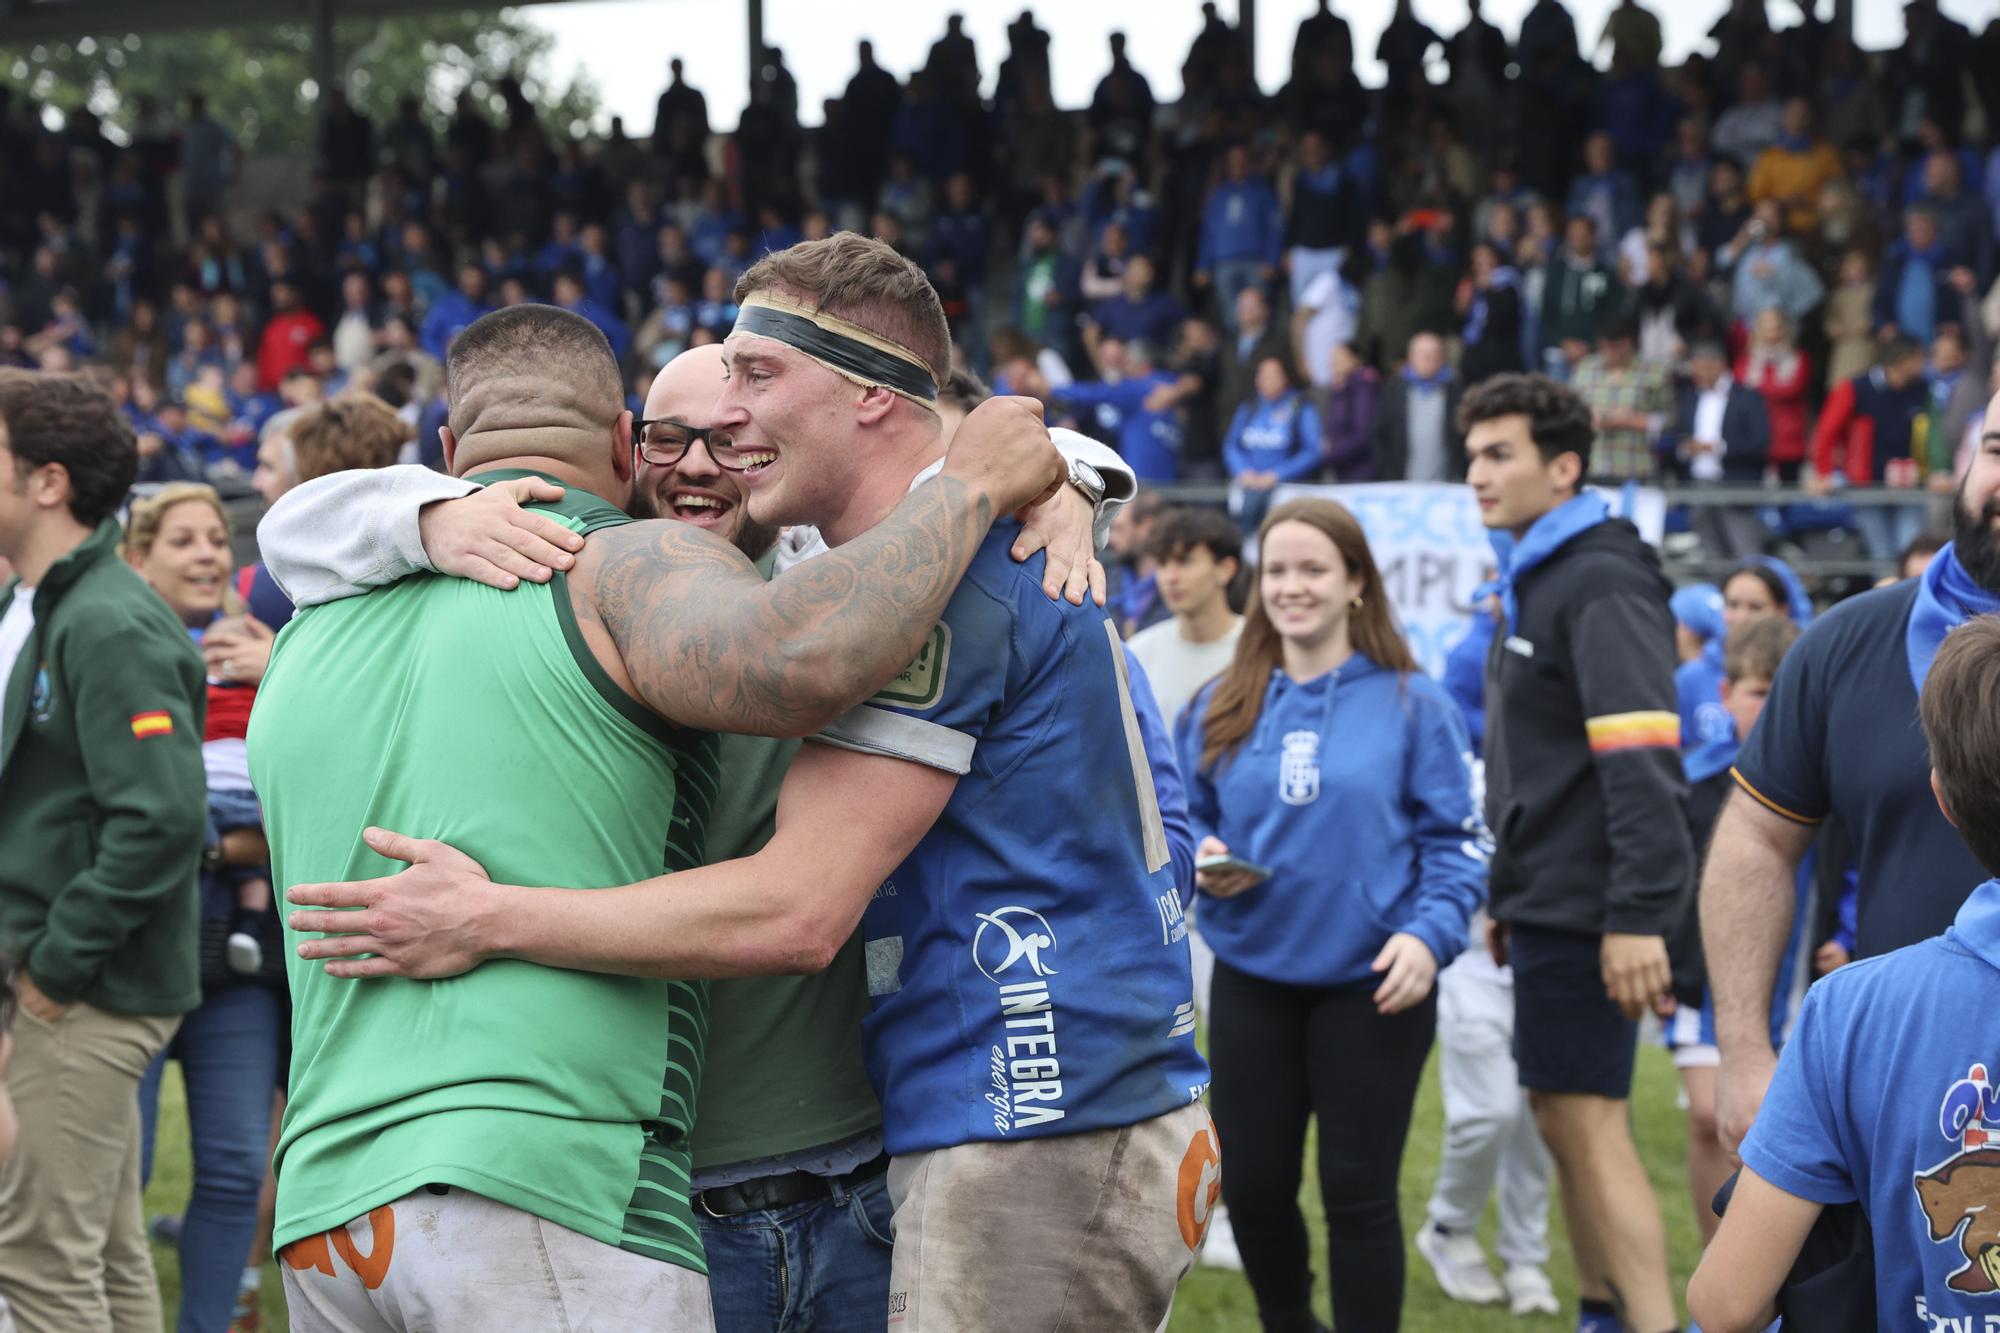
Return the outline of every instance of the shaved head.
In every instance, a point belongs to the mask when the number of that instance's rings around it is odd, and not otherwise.
[[[645,414],[648,418],[671,417],[695,426],[707,426],[721,388],[725,365],[721,344],[716,343],[688,349],[671,360],[656,376],[646,399]]]
[[[488,313],[464,330],[452,344],[446,368],[450,428],[459,443],[453,469],[461,473],[492,459],[538,455],[600,467],[625,405],[618,367],[604,334],[584,318],[552,306],[526,304]]]

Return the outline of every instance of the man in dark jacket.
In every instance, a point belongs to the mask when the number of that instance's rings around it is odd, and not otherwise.
[[[162,1313],[141,1220],[137,1088],[144,1070],[198,1001],[196,872],[204,839],[203,666],[182,624],[118,556],[119,528],[114,515],[136,471],[136,442],[109,397],[82,378],[0,370],[0,555],[16,572],[0,595],[0,947],[17,959],[21,1014],[9,1079],[23,1126],[18,1150],[0,1170],[0,1300],[27,1329],[159,1328]]]
[[[1719,342],[1698,342],[1690,353],[1688,382],[1679,386],[1673,423],[1663,435],[1661,447],[1677,476],[1700,484],[1757,485],[1763,480],[1770,444],[1769,420],[1762,393],[1732,381],[1726,351]],[[1717,557],[1734,559],[1762,552],[1764,528],[1754,509],[1741,506],[1694,506],[1694,523],[1706,551]]]
[[[1371,446],[1376,478],[1385,481],[1444,482],[1463,480],[1465,473],[1465,439],[1457,423],[1460,387],[1446,362],[1443,341],[1436,333],[1424,332],[1411,338],[1402,371],[1385,382],[1377,402],[1371,433]]]
[[[1667,940],[1685,907],[1695,867],[1684,818],[1670,590],[1656,555],[1627,521],[1610,519],[1603,497],[1582,489],[1594,441],[1589,410],[1574,392],[1543,376],[1501,375],[1468,391],[1462,410],[1472,486],[1486,527],[1513,537],[1498,581],[1504,621],[1496,630],[1486,676],[1487,813],[1496,841],[1490,883],[1496,961],[1512,960],[1516,1003],[1515,1056],[1539,1126],[1558,1167],[1572,1237],[1591,1238],[1574,1250],[1585,1327],[1664,1333],[1677,1327],[1660,1212],[1631,1135],[1627,1110],[1640,1016],[1670,985]]]
[[[1247,288],[1237,295],[1234,315],[1236,331],[1223,333],[1220,390],[1218,396],[1219,421],[1226,423],[1242,405],[1255,395],[1255,368],[1267,357],[1276,356],[1291,364],[1292,350],[1286,331],[1272,320],[1269,300],[1261,289]]]
[[[1753,486],[1764,479],[1764,459],[1770,452],[1770,418],[1764,409],[1764,394],[1730,378],[1730,355],[1719,342],[1697,342],[1688,356],[1688,377],[1674,397],[1674,422],[1660,439],[1660,446],[1674,455],[1674,469],[1680,477],[1701,482],[1731,482],[1740,486]]]
[[[1960,306],[1952,275],[1968,266],[1969,256],[1956,252],[1941,238],[1936,211],[1929,203],[1918,203],[1905,211],[1903,237],[1887,248],[1876,283],[1873,313],[1879,340],[1900,334],[1924,345],[1934,336],[1940,323],[1956,317]],[[1976,274],[1971,280],[1959,279],[1960,285],[1976,285]]]
[[[1596,223],[1587,215],[1577,214],[1567,220],[1564,247],[1546,264],[1538,337],[1538,351],[1544,368],[1565,378],[1588,352],[1598,335],[1598,326],[1622,298],[1622,289],[1612,269],[1600,258]]]

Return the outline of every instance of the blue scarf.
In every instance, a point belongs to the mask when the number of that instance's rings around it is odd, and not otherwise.
[[[1921,578],[1906,633],[1906,654],[1914,688],[1921,693],[1930,666],[1947,634],[1973,616],[2000,612],[2000,595],[1977,585],[1961,564],[1954,545],[1948,545],[1935,556]]]
[[[1702,638],[1705,650],[1713,645],[1719,658],[1725,632],[1723,595],[1714,584],[1701,583],[1683,586],[1675,591],[1670,598],[1670,607],[1677,622]]]
[[[1561,549],[1570,540],[1610,518],[1608,502],[1595,491],[1584,491],[1539,518],[1519,540],[1500,541],[1502,534],[1490,534],[1499,563],[1498,577],[1474,591],[1474,606],[1479,606],[1488,596],[1499,595],[1510,635],[1517,628],[1518,608],[1516,586],[1520,578]]]
[[[1814,617],[1813,603],[1797,573],[1784,561],[1775,557],[1758,555],[1747,558],[1745,563],[1763,568],[1775,575],[1787,590],[1787,614],[1801,631],[1811,624]]]
[[[1810,135],[1793,136],[1781,133],[1775,144],[1784,151],[1793,154],[1805,154],[1813,147],[1813,140]]]
[[[1476,288],[1468,310],[1468,316],[1462,332],[1462,341],[1468,345],[1477,344],[1483,336],[1488,316],[1490,291],[1516,286],[1518,278],[1518,272],[1510,266],[1501,265],[1491,274],[1488,288]]]
[[[1427,376],[1418,375],[1407,363],[1400,372],[1406,384],[1413,388],[1443,390],[1453,378],[1449,365],[1442,366],[1434,374]]]

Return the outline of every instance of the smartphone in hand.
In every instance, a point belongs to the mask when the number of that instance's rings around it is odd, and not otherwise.
[[[1250,875],[1259,880],[1268,879],[1272,873],[1270,869],[1226,853],[1197,858],[1194,868],[1199,872],[1238,872]]]

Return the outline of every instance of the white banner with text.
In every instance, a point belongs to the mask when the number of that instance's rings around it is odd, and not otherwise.
[[[1465,634],[1470,624],[1472,592],[1494,574],[1495,558],[1470,487],[1460,484],[1422,483],[1373,483],[1345,485],[1288,485],[1274,492],[1273,504],[1296,498],[1331,498],[1352,510],[1364,529],[1390,599],[1416,659],[1433,677],[1441,674],[1447,655]],[[1664,495],[1657,488],[1600,488],[1615,515],[1630,519],[1650,544],[1661,542],[1666,510]]]

